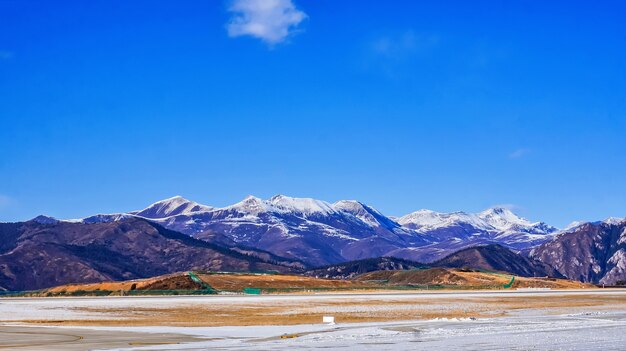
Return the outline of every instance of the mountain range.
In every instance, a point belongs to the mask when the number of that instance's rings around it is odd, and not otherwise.
[[[560,274],[574,280],[612,285],[618,283],[623,286],[626,279],[626,219],[611,218],[607,220],[582,224],[558,234],[553,240],[544,243],[532,249],[529,256],[556,269]]]
[[[92,223],[114,221],[131,217],[141,217],[160,224],[169,229],[184,233],[196,238],[226,246],[243,246],[264,250],[283,257],[300,260],[309,266],[318,266],[374,257],[390,256],[423,262],[431,262],[463,248],[484,244],[498,244],[517,250],[528,249],[548,240],[559,230],[542,222],[530,222],[503,208],[491,208],[477,214],[460,212],[444,213],[422,210],[397,218],[388,217],[372,207],[358,201],[344,200],[333,203],[307,198],[295,198],[279,195],[266,200],[251,196],[233,205],[220,208],[202,205],[178,196],[157,202],[142,210],[106,215],[98,215],[77,220],[84,223]]]
[[[63,272],[41,274],[47,269],[45,262],[53,260],[79,271],[87,280],[122,279],[167,273],[176,269],[186,270],[192,268],[238,270],[265,269],[288,271],[299,271],[357,260],[384,257],[393,257],[423,264],[438,262],[463,249],[496,245],[515,251],[514,256],[496,250],[466,253],[456,264],[469,261],[493,263],[500,267],[526,272],[553,274],[588,282],[602,282],[611,284],[626,278],[624,220],[616,219],[592,223],[578,223],[562,231],[543,222],[531,222],[502,207],[491,208],[479,213],[440,213],[428,210],[420,210],[401,217],[386,216],[374,208],[359,201],[345,200],[332,203],[314,199],[278,195],[265,200],[250,196],[231,206],[221,207],[206,206],[177,196],[157,202],[141,210],[100,215],[64,221],[42,215],[27,222],[0,224],[0,289],[44,287],[46,277],[58,283],[72,282],[76,274],[63,278]],[[151,272],[136,271],[135,264],[151,267]],[[87,262],[86,256],[102,259]],[[17,284],[18,279],[29,283]]]
[[[242,271],[268,270],[291,271],[298,264],[284,259],[274,260],[240,252],[192,238],[187,235],[166,229],[155,223],[139,218],[130,218],[123,220],[90,224],[55,221],[40,216],[34,220],[20,223],[0,223],[0,290],[25,290],[45,288],[56,285],[79,282],[84,283],[111,280],[124,280],[148,277],[192,269]]]

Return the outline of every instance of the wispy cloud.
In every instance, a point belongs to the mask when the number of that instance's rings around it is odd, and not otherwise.
[[[413,31],[408,31],[398,36],[384,36],[376,38],[371,44],[371,48],[374,53],[383,57],[396,59],[411,54],[415,50],[417,43],[416,37]]]
[[[228,10],[234,14],[227,25],[228,34],[230,37],[251,36],[260,39],[270,45],[274,45],[284,41],[297,30],[298,25],[308,17],[305,13],[297,9],[291,0],[234,0]]]
[[[7,208],[11,203],[11,198],[10,198],[7,196],[0,194],[0,210]]]
[[[504,203],[506,204],[497,204],[490,207],[493,208],[501,208],[506,209],[510,211],[515,212],[523,210],[523,208],[517,205],[508,203]]]
[[[371,48],[374,54],[390,59],[403,59],[413,55],[418,51],[424,49],[429,48],[438,43],[439,37],[435,35],[428,35],[416,33],[412,30],[408,30],[398,34],[382,36],[375,38],[371,43]]]
[[[2,50],[0,50],[0,59],[3,60],[7,60],[12,58],[15,56],[14,52],[10,51]]]
[[[526,148],[520,148],[515,150],[508,155],[509,159],[518,159],[525,156],[526,155],[530,152],[530,149]]]
[[[438,46],[440,39],[438,35],[431,33],[427,33],[417,32],[411,29],[383,34],[380,34],[369,39],[365,44],[365,50],[363,58],[363,68],[374,73],[381,73],[387,77],[393,79],[401,78],[407,75],[407,72],[415,69],[419,70],[423,68],[420,64],[421,59],[431,54],[434,48]]]

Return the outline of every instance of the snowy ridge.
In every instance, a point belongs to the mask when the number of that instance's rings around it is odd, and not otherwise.
[[[606,218],[603,222],[610,225],[618,225],[625,221],[626,219],[626,218],[612,217]]]
[[[275,211],[284,212],[290,212],[308,215],[313,214],[327,214],[335,212],[331,205],[327,202],[310,198],[294,198],[281,195],[276,195],[267,201],[273,208]]]
[[[137,217],[137,216],[131,214],[121,213],[116,214],[100,214],[84,218],[77,220],[70,220],[71,222],[90,223],[98,223],[115,222],[125,220],[130,218]]]
[[[325,215],[335,212],[330,204],[323,201],[310,198],[295,198],[282,195],[277,195],[265,200],[250,195],[240,202],[230,206],[216,209],[217,210],[227,210],[232,209],[245,211],[256,214],[264,212],[285,213],[294,213],[304,215],[309,215],[318,214]]]
[[[470,225],[478,229],[485,230],[493,229],[494,228],[484,221],[477,214],[470,214],[463,212],[441,213],[429,210],[422,209],[399,218],[398,221],[401,225],[415,229],[423,232],[456,225]]]
[[[341,200],[332,205],[333,209],[338,212],[348,213],[363,222],[374,227],[386,227],[391,228],[400,226],[397,222],[390,218],[385,216],[377,210],[358,201],[354,200]]]
[[[198,203],[188,200],[180,196],[174,196],[174,197],[159,201],[140,211],[134,211],[130,213],[147,218],[162,218],[177,215],[188,215],[197,212],[203,212],[210,211],[212,208],[208,206],[198,204]]]
[[[517,233],[540,234],[550,234],[559,230],[542,222],[531,222],[514,214],[510,210],[499,207],[494,207],[476,214],[462,212],[440,213],[429,210],[420,210],[399,218],[397,222],[404,226],[424,232],[454,226],[470,226],[478,230],[489,231],[497,231],[506,234]]]
[[[466,247],[488,244],[499,244],[514,250],[527,250],[555,238],[560,231],[542,222],[532,222],[517,215],[505,208],[496,207],[477,213],[456,212],[442,213],[423,209],[398,218],[387,216],[374,208],[356,200],[343,200],[332,203],[311,198],[299,198],[277,195],[267,199],[249,196],[237,203],[223,207],[206,206],[178,196],[156,202],[142,210],[126,213],[102,214],[76,220],[83,223],[96,223],[123,220],[134,217],[155,222],[169,229],[190,235],[196,238],[229,247],[236,246],[260,249],[279,256],[301,260],[311,266],[329,264],[350,260],[374,257],[391,256],[424,262],[429,262]],[[624,219],[610,219],[606,222],[616,223]]]

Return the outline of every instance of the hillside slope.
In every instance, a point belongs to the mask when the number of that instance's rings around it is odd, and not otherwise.
[[[507,272],[516,275],[529,277],[536,276],[562,277],[562,275],[548,266],[523,256],[499,245],[485,245],[464,249],[449,255],[442,259],[432,263],[431,265],[439,267],[460,268],[466,267],[483,270]]]
[[[21,223],[0,223],[0,286],[10,290],[22,290],[37,289],[69,283],[82,283],[112,280],[123,280],[148,277],[192,269],[242,271],[275,269],[285,271],[290,269],[249,256],[172,231],[145,220],[136,218],[129,218],[119,221],[89,224],[35,220]]]
[[[358,275],[374,271],[389,270],[407,270],[421,268],[425,268],[426,265],[416,262],[393,257],[381,257],[379,258],[375,258],[352,261],[339,264],[321,267],[309,270],[305,272],[306,275],[330,279],[350,279]]]
[[[437,286],[451,288],[474,289],[478,288],[483,289],[502,289],[506,285],[511,282],[511,275],[506,274],[483,272],[462,269],[446,268],[433,268],[428,269],[401,271],[379,271],[367,273],[356,277],[355,281],[366,283],[375,282],[383,286]],[[550,278],[543,278],[521,277],[516,276],[510,288],[551,288],[555,289],[566,288],[570,289],[579,288],[593,288],[594,286],[587,284],[562,279]]]
[[[421,210],[399,218],[388,217],[370,206],[356,200],[343,200],[331,203],[311,198],[299,198],[277,195],[266,200],[250,196],[235,204],[219,208],[202,205],[179,196],[159,201],[142,210],[106,215],[98,215],[81,219],[87,223],[113,221],[135,216],[139,216],[156,222],[167,228],[210,242],[229,247],[243,247],[266,251],[278,256],[303,261],[309,268],[355,260],[387,256],[391,256],[419,262],[432,262],[458,250],[472,246],[496,243],[518,250],[528,249],[550,239],[557,229],[542,222],[532,222],[518,216],[505,208],[492,208],[476,214],[462,212],[444,213]]]
[[[553,267],[568,278],[587,282],[610,284],[626,281],[626,220],[611,220],[580,225],[563,234],[551,241],[543,244],[531,251],[531,257]]]

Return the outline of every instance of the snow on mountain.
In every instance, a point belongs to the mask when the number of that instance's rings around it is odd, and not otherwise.
[[[466,247],[485,244],[499,244],[517,250],[524,250],[550,240],[558,230],[542,222],[531,222],[518,216],[506,209],[495,207],[476,214],[462,212],[442,213],[426,210],[420,210],[404,216],[398,219],[398,223],[408,228],[433,238],[434,243],[416,250],[403,250],[396,252],[399,257],[426,260],[432,260],[454,249],[462,249]]]
[[[566,227],[562,229],[563,232],[568,231],[582,225],[586,223],[587,222],[578,221],[574,221],[570,223],[566,226]]]
[[[327,203],[327,202],[310,198],[295,198],[282,195],[276,195],[268,200],[267,203],[272,206],[275,211],[283,212],[296,213],[307,215],[317,214],[326,215],[335,212],[331,204]]]
[[[334,204],[310,198],[295,198],[282,195],[277,195],[266,200],[250,196],[235,204],[220,208],[208,207],[177,197],[160,201],[141,211],[132,212],[128,215],[146,218],[173,230],[188,234],[197,238],[229,246],[241,246],[265,250],[280,256],[302,260],[311,265],[319,265],[375,256],[381,256],[390,251],[407,246],[423,245],[428,242],[427,237],[406,228],[372,208],[357,201],[341,201]],[[90,217],[85,221],[115,220],[117,215],[113,215],[107,218],[103,216]]]
[[[575,227],[559,234],[553,239],[534,248],[529,254],[533,258],[553,267],[563,275],[571,279],[602,284],[615,284],[620,281],[626,280],[626,220],[617,218],[609,218],[608,220],[586,223]]]
[[[188,200],[180,196],[174,196],[174,197],[159,201],[140,211],[135,211],[130,213],[138,216],[148,218],[163,218],[181,214],[188,215],[197,212],[203,212],[210,211],[212,208],[208,206],[198,204],[198,203]]]
[[[484,222],[478,215],[470,214],[463,212],[441,213],[429,210],[422,209],[399,218],[397,222],[406,227],[424,232],[457,225],[468,225],[481,230],[488,230],[493,229],[489,224]]]
[[[400,226],[397,222],[390,218],[385,216],[375,209],[355,200],[342,200],[333,204],[332,207],[335,211],[347,213],[374,227],[396,228]]]
[[[610,225],[618,225],[625,221],[626,219],[626,218],[612,217],[610,217],[601,222],[603,222]]]
[[[323,201],[310,198],[295,198],[282,195],[276,195],[267,200],[264,200],[250,195],[240,202],[233,205],[222,208],[216,208],[213,210],[234,210],[254,214],[273,212],[274,213],[292,213],[306,216],[313,215],[326,215],[335,212],[330,204]]]
[[[131,218],[136,217],[135,215],[123,213],[119,213],[115,214],[100,214],[84,218],[77,220],[70,220],[67,222],[76,222],[88,224],[91,223],[101,223],[116,222],[124,220]]]
[[[488,209],[478,214],[478,217],[495,229],[504,232],[523,232],[531,234],[549,234],[557,231],[557,228],[547,225],[542,222],[531,222],[524,218],[518,216],[509,210],[504,208],[497,207]]]
[[[301,260],[311,266],[372,257],[395,256],[415,260],[434,260],[459,249],[479,244],[498,243],[517,250],[522,250],[544,242],[555,229],[540,222],[533,223],[501,208],[494,208],[475,214],[462,212],[440,213],[428,210],[420,210],[399,218],[388,217],[370,206],[354,200],[344,200],[332,203],[310,198],[296,198],[283,195],[277,195],[267,199],[250,196],[235,204],[219,208],[202,205],[178,196],[157,202],[140,211],[107,215],[97,215],[79,220],[84,223],[94,223],[123,220],[130,217],[144,218],[170,229],[204,240],[227,246],[246,247],[264,250],[279,256]]]
[[[509,209],[497,208],[491,208],[477,214],[461,212],[443,213],[436,212],[429,210],[420,210],[409,214],[399,218],[397,222],[406,227],[424,232],[455,226],[463,226],[470,227],[477,231],[509,233],[547,234],[552,233],[557,231],[557,229],[542,222],[531,222],[514,214]]]
[[[231,210],[255,215],[264,212],[268,212],[272,210],[272,206],[271,206],[265,201],[261,199],[251,195],[250,195],[241,201],[235,204],[223,208],[215,209],[217,211],[226,211]]]

